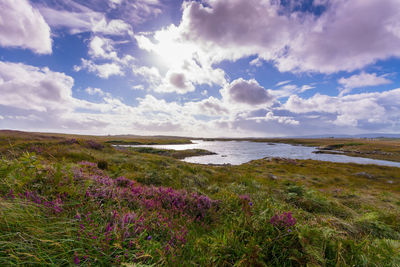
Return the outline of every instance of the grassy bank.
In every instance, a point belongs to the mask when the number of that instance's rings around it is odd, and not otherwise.
[[[400,266],[400,168],[369,165],[345,164],[304,160],[268,159],[254,161],[238,166],[208,166],[185,163],[175,159],[168,151],[124,149],[116,149],[104,140],[95,138],[39,137],[27,133],[24,137],[3,135],[0,145],[0,265],[110,265],[141,266],[145,265],[196,266]]]
[[[172,157],[176,159],[183,159],[187,157],[188,157],[210,155],[212,155],[216,153],[212,152],[202,149],[195,149],[177,150],[163,149],[159,149],[148,147],[122,147],[120,146],[115,149],[131,151],[135,152],[151,154],[159,155],[168,157]]]

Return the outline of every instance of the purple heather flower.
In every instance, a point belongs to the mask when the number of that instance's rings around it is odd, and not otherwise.
[[[76,265],[78,265],[80,262],[79,258],[75,253],[74,259],[73,260]]]
[[[292,217],[292,213],[290,212],[284,212],[280,215],[276,214],[270,219],[270,223],[274,226],[280,228],[288,228],[294,226],[296,223],[296,219]]]
[[[150,234],[147,239],[147,240],[151,240],[152,238],[152,236]]]
[[[13,190],[11,189],[9,193],[9,196],[13,199],[15,199],[15,196]]]
[[[112,231],[112,228],[110,223],[108,223],[105,231],[106,231],[107,234],[109,232]]]
[[[250,201],[250,197],[247,195],[242,195],[241,194],[240,199],[246,201]]]

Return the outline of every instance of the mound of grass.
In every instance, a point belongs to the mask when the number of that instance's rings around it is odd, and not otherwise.
[[[130,147],[126,149],[128,149],[135,152],[153,154],[164,156],[172,157],[178,159],[183,159],[187,157],[198,156],[208,155],[212,155],[216,153],[201,149],[194,149],[180,150],[176,150],[160,149],[148,147]]]

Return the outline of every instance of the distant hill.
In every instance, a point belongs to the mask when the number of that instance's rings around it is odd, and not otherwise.
[[[142,138],[151,139],[199,139],[214,140],[227,139],[231,140],[264,139],[272,139],[277,138],[281,139],[294,138],[357,138],[400,138],[400,134],[371,133],[354,135],[338,134],[305,135],[301,136],[292,136],[270,137],[251,137],[233,138],[228,136],[224,137],[217,137],[213,138],[201,137],[176,136],[158,135],[151,135],[147,136],[143,135],[128,134],[114,135],[89,135],[69,134],[59,133],[37,132],[31,132],[14,130],[0,129],[0,136],[6,136],[33,137],[50,138],[48,137],[59,138],[73,138],[71,137],[80,138],[92,138],[94,137],[106,139],[114,139],[118,138],[125,139],[144,139]]]
[[[316,135],[298,136],[292,136],[289,138],[400,138],[400,134],[392,134],[374,133],[370,133],[366,134],[350,135],[341,134],[327,135],[329,134],[321,135]],[[284,137],[287,138],[289,137]]]

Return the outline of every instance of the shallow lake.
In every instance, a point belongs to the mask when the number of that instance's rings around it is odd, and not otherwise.
[[[279,143],[267,143],[243,141],[212,141],[192,140],[193,144],[165,145],[134,145],[131,147],[149,147],[161,149],[183,150],[190,149],[204,149],[215,153],[217,154],[211,155],[188,157],[182,160],[187,162],[203,164],[228,164],[237,165],[248,162],[252,160],[268,157],[277,157],[293,159],[310,159],[324,161],[347,163],[371,164],[400,167],[400,162],[395,162],[357,157],[351,157],[343,155],[325,154],[312,153],[319,150],[315,147],[297,146]]]

